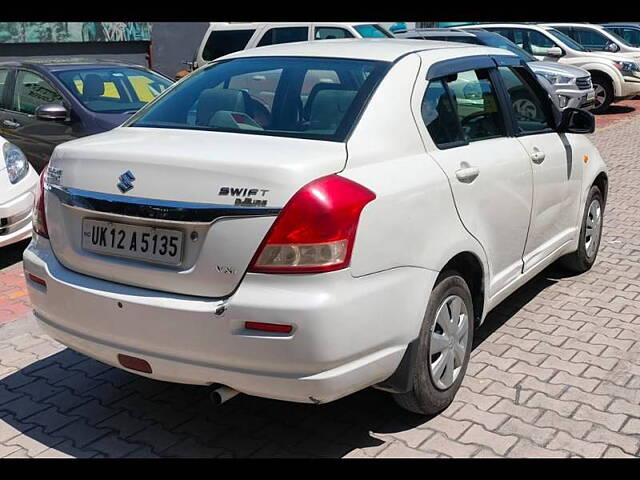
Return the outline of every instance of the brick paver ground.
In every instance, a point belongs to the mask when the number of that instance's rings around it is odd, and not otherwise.
[[[39,331],[31,315],[22,313],[26,305],[19,264],[0,271],[0,312],[9,310],[17,320],[0,326],[0,457],[527,457],[601,457],[640,456],[640,195],[640,165],[636,156],[640,146],[640,118],[630,114],[614,121],[600,122],[593,138],[610,167],[610,190],[600,254],[591,272],[569,278],[552,266],[494,310],[477,334],[469,369],[455,402],[439,416],[427,418],[401,411],[386,393],[369,389],[327,405],[301,405],[240,395],[217,409],[209,406],[206,389],[148,380],[102,364],[65,348]]]

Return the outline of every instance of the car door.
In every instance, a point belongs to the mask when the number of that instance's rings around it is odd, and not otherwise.
[[[579,160],[580,152],[574,152],[566,135],[557,133],[554,128],[551,101],[547,94],[537,82],[534,75],[527,68],[502,66],[497,69],[512,108],[512,121],[517,141],[522,145],[533,173],[533,194],[531,222],[523,255],[524,273],[533,268],[567,243],[571,241],[576,233],[576,221],[579,205],[582,169]]]
[[[38,106],[45,103],[63,103],[64,96],[41,75],[29,70],[18,69],[15,73],[15,82],[2,120],[3,128],[3,134],[7,139],[21,148],[34,168],[39,172],[46,165],[55,146],[74,137],[70,123],[63,121],[40,120],[35,115],[35,111]]]
[[[423,135],[428,135],[437,147],[429,153],[447,175],[460,219],[465,227],[481,244],[488,258],[490,283],[488,291],[490,296],[494,296],[518,279],[522,271],[522,256],[529,226],[533,188],[530,162],[520,143],[510,134],[507,115],[497,96],[495,68],[487,68],[492,62],[487,56],[487,66],[439,76],[430,79],[420,107],[422,122],[418,122]]]
[[[9,68],[0,68],[0,136],[6,137],[12,123],[11,119],[12,113],[8,108],[11,101],[11,94],[14,76],[13,74],[13,70]]]

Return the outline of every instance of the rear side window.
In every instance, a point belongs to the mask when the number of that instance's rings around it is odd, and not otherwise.
[[[287,43],[304,41],[308,41],[308,27],[282,27],[278,28],[272,28],[266,31],[257,45],[258,47],[267,45]]]
[[[255,134],[338,141],[342,142],[355,123],[370,94],[389,68],[389,63],[376,61],[303,57],[261,57],[257,58],[240,58],[211,64],[196,71],[165,95],[144,108],[128,122],[127,126],[218,131],[248,134]]]
[[[532,87],[531,82],[536,80],[529,79],[518,68],[502,67],[497,68],[507,90],[515,116],[517,129],[518,133],[523,134],[540,133],[553,131],[549,120],[545,111],[545,100],[539,97],[539,93]]]
[[[316,27],[314,37],[315,40],[332,39],[352,38],[355,36],[345,29],[336,27]]]
[[[8,70],[0,70],[0,107],[4,107],[4,101],[5,84],[7,83],[8,79]]]
[[[234,52],[239,51],[244,49],[256,30],[254,29],[247,29],[243,30],[228,30],[212,31],[203,50],[202,56],[204,60],[209,61]]]
[[[439,80],[430,82],[422,106],[422,116],[431,136],[438,147],[449,147],[461,142],[466,143],[505,136],[506,132],[502,114],[495,91],[487,69],[466,71],[451,75]]]

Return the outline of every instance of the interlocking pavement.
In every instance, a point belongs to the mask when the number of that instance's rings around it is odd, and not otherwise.
[[[630,115],[600,124],[593,138],[610,167],[610,186],[602,242],[597,262],[589,273],[570,277],[552,266],[497,307],[476,335],[475,346],[465,380],[453,404],[441,414],[429,419],[402,411],[385,392],[368,389],[327,405],[302,405],[240,395],[216,409],[208,403],[206,388],[153,381],[110,367],[67,349],[40,332],[29,312],[19,263],[0,271],[0,322],[14,320],[0,326],[0,457],[503,457],[640,457],[640,189],[640,169],[637,153],[640,149],[640,116]]]

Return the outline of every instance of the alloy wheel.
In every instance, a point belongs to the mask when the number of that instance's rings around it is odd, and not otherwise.
[[[598,199],[593,199],[589,206],[586,220],[585,243],[585,250],[588,257],[591,258],[595,255],[598,246],[601,233],[602,219],[601,205]]]

